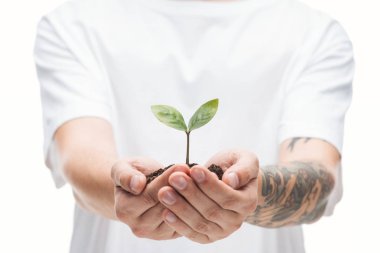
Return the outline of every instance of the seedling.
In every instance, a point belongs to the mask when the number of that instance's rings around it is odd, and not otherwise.
[[[190,166],[189,160],[190,138],[190,133],[194,130],[203,126],[209,122],[215,115],[217,111],[219,99],[214,99],[205,103],[201,106],[198,109],[192,116],[189,121],[187,126],[182,115],[177,109],[171,106],[165,105],[152,105],[151,110],[158,120],[168,126],[184,132],[187,136],[186,155],[186,164]]]

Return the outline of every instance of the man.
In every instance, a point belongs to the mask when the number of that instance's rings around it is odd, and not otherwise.
[[[79,0],[67,2],[43,17],[38,25],[34,54],[41,86],[45,133],[45,156],[58,188],[67,182],[71,185],[77,202],[71,252],[243,252],[304,253],[301,224],[315,222],[323,215],[330,215],[341,196],[340,166],[345,112],[350,104],[353,60],[351,43],[340,25],[326,15],[292,0],[233,0],[229,1],[135,0]],[[192,137],[191,160],[200,164],[190,169],[183,163],[185,142],[184,137],[158,123],[149,110],[152,104],[168,104],[177,107],[187,116],[202,103],[212,98],[220,98],[219,111],[210,124],[194,133]],[[172,163],[176,164],[147,186],[145,175]],[[206,169],[212,163],[220,165],[225,171],[222,181]]]

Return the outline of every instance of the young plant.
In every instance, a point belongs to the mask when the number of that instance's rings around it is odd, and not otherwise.
[[[173,107],[166,105],[152,105],[151,110],[158,120],[168,126],[184,132],[186,133],[187,137],[186,162],[187,165],[190,165],[189,162],[190,135],[191,131],[201,127],[208,123],[214,116],[217,112],[219,99],[214,99],[205,103],[201,106],[197,110],[190,119],[187,126],[182,115],[178,110]]]

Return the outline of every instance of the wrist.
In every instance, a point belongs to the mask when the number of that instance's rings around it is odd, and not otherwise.
[[[262,188],[264,173],[262,169],[260,167],[257,179],[257,194],[258,200],[257,207],[263,206],[265,203],[265,199],[262,195]]]
[[[72,188],[74,197],[78,205],[82,208],[90,212],[95,213],[109,219],[117,219],[114,210],[114,185],[110,176],[111,172],[111,168],[116,159],[113,157],[100,157],[91,163],[81,160],[74,156],[73,155],[71,160],[70,158],[65,165],[65,177]]]

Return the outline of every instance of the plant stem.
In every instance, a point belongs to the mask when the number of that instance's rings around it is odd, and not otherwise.
[[[187,138],[187,144],[186,159],[186,164],[189,165],[189,144],[190,140],[189,135],[190,137],[190,132],[186,132]]]

